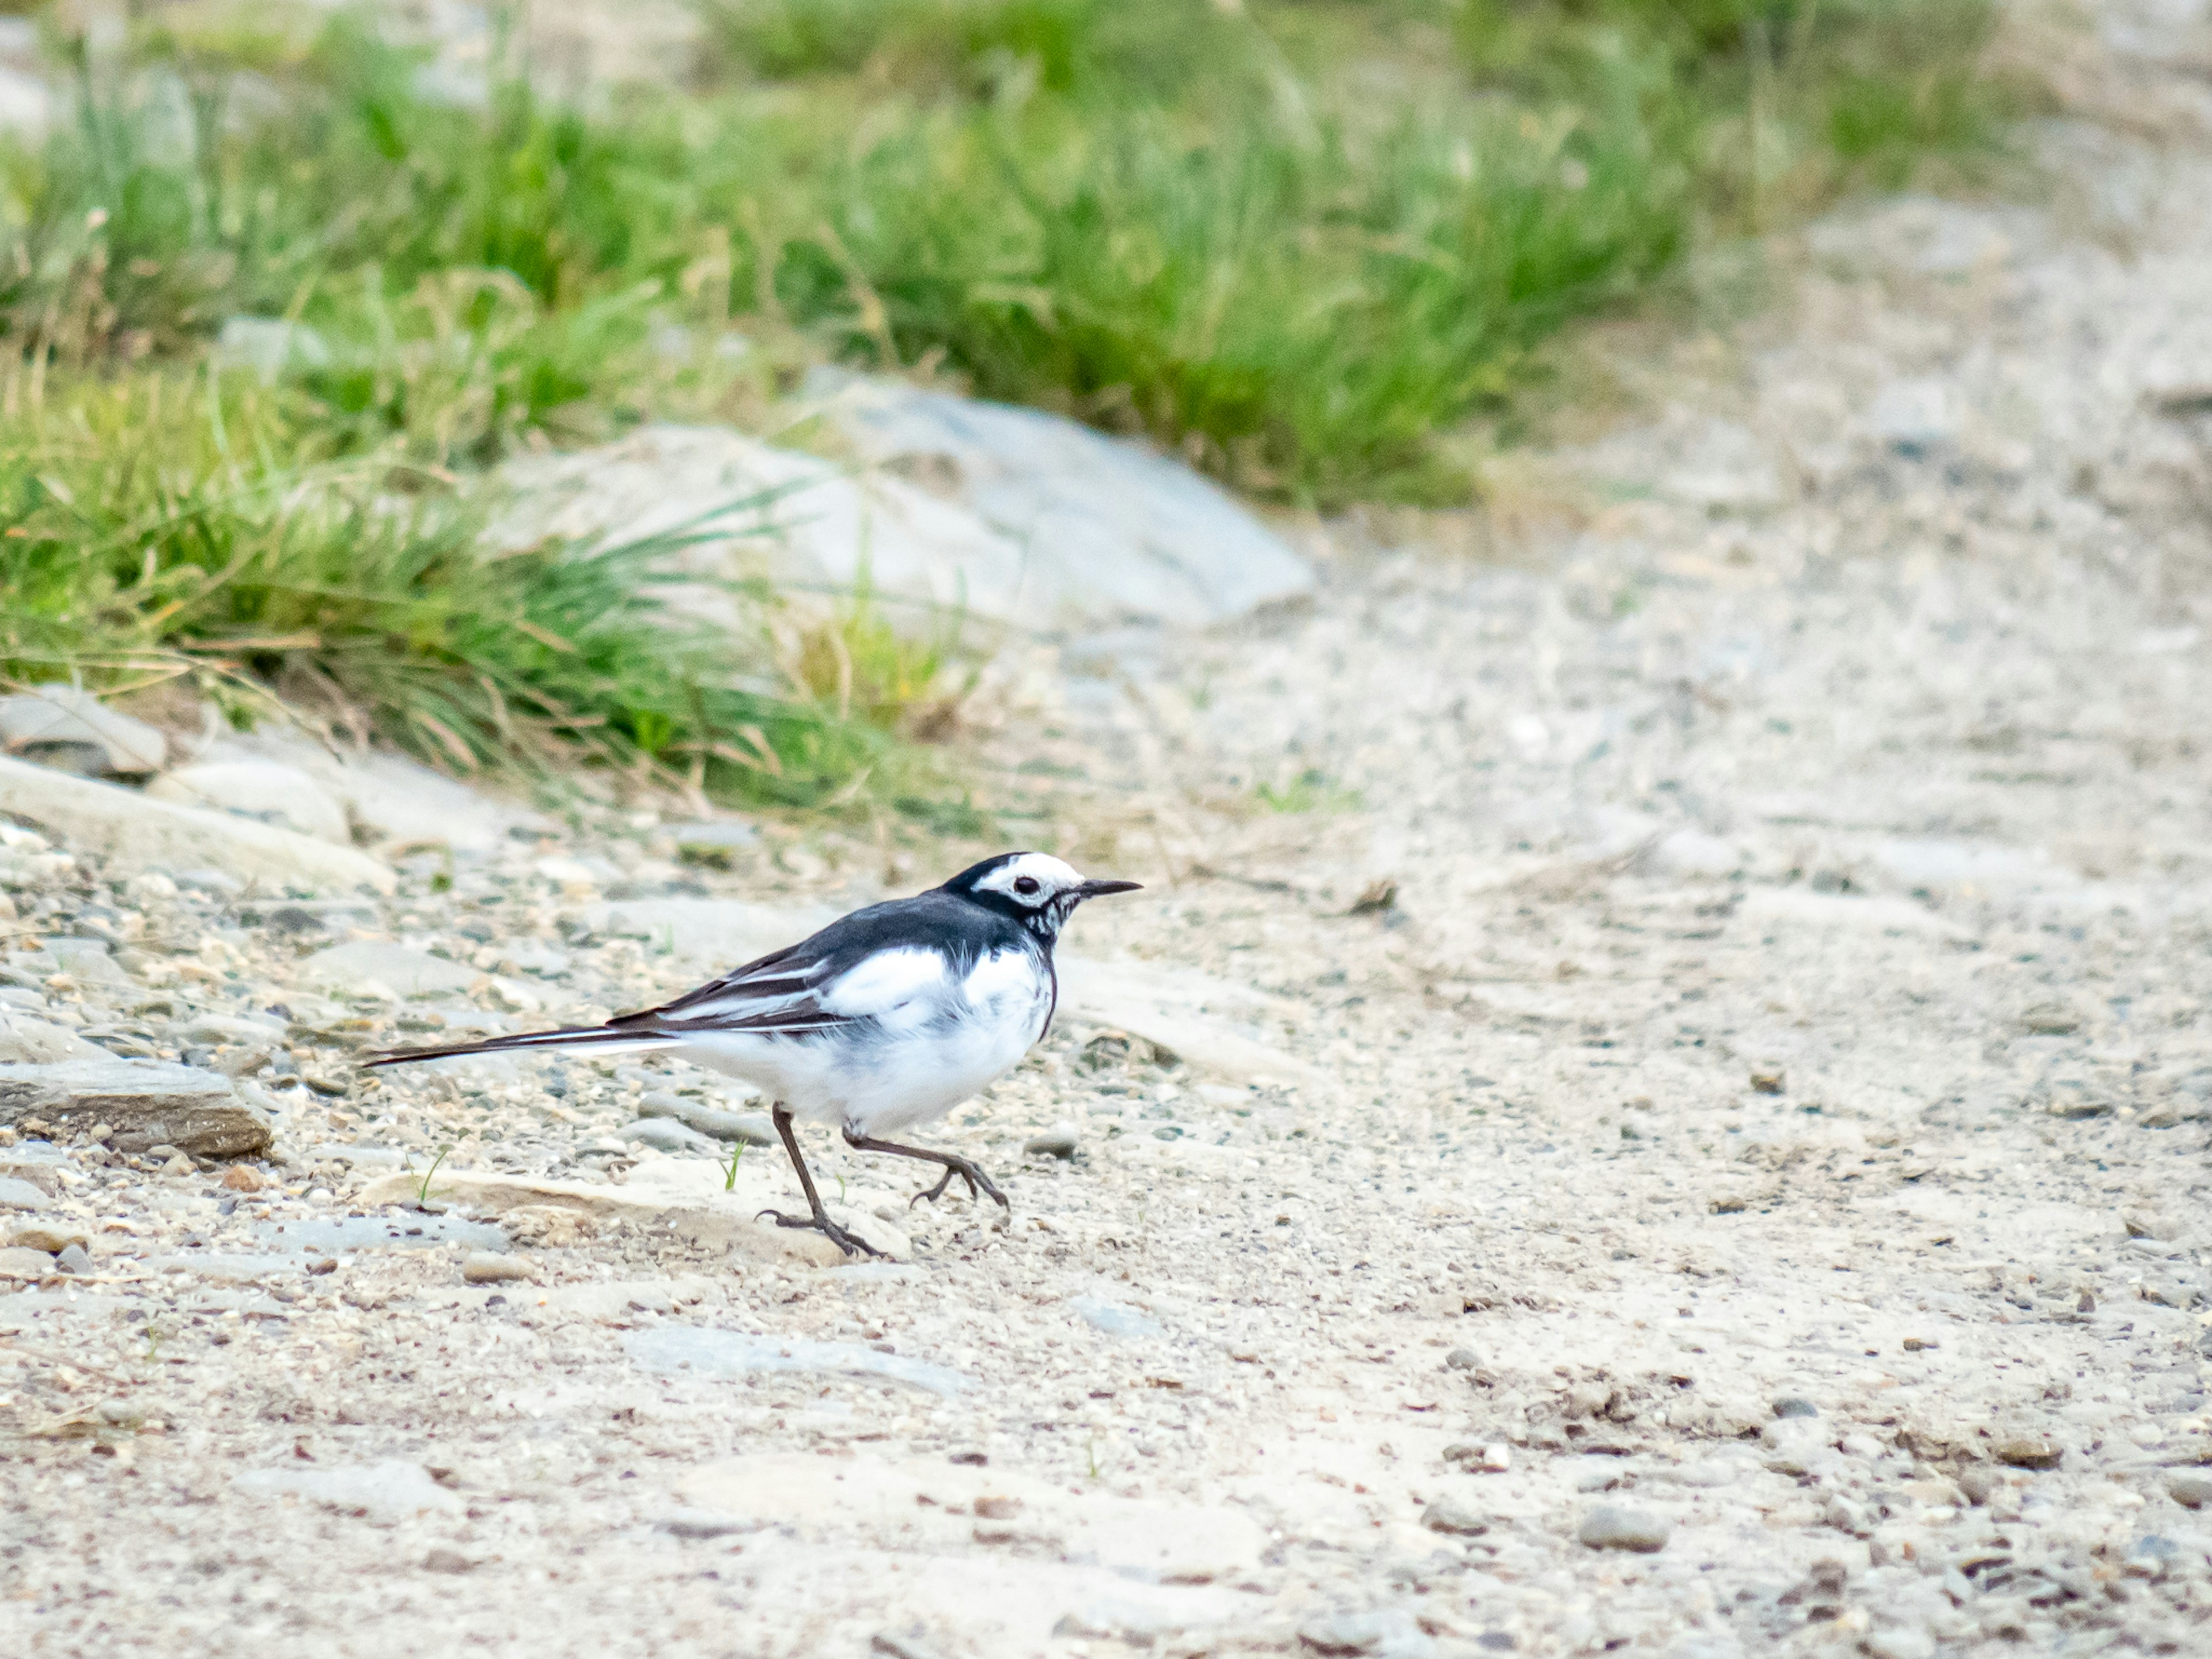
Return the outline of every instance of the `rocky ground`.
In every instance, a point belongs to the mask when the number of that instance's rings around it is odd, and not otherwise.
[[[2212,706],[2212,37],[2201,5],[2141,2],[2045,40],[2075,112],[2038,131],[2057,189],[2044,209],[1877,203],[1815,228],[1784,305],[1727,336],[1623,371],[1666,390],[1653,422],[1522,467],[1474,525],[1317,528],[1318,602],[1228,635],[1102,637],[994,678],[982,756],[1035,794],[1037,837],[1149,889],[1079,917],[1066,1018],[1030,1062],[941,1129],[1008,1185],[1012,1221],[959,1197],[909,1210],[907,1171],[814,1144],[842,1213],[897,1260],[845,1267],[749,1218],[793,1188],[750,1102],[677,1066],[531,1060],[365,1075],[367,1049],[635,1006],[969,854],[653,816],[560,821],[453,797],[423,817],[403,772],[327,780],[392,881],[387,896],[199,842],[154,812],[0,830],[0,1647],[11,1653],[997,1655],[1231,1654],[2203,1652],[2212,1642],[2211,879],[2203,709]],[[20,821],[40,780],[0,777]]]

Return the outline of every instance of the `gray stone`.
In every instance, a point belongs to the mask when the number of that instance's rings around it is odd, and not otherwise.
[[[2047,1471],[2057,1468],[2063,1456],[2063,1448],[2040,1436],[2020,1436],[2000,1443],[1993,1454],[1996,1462],[2008,1466],[2033,1471]]]
[[[289,1029],[285,1022],[279,1019],[204,1013],[195,1016],[183,1026],[180,1035],[189,1042],[215,1046],[232,1045],[264,1047],[283,1039]]]
[[[673,1117],[645,1117],[624,1126],[617,1132],[623,1139],[671,1153],[720,1152],[719,1142]]]
[[[1079,1148],[1079,1135],[1073,1123],[1060,1123],[1028,1139],[1022,1148],[1025,1155],[1073,1159]]]
[[[1163,1337],[1166,1333],[1161,1324],[1137,1309],[1091,1294],[1070,1298],[1067,1305],[1081,1320],[1109,1335],[1128,1338]]]
[[[469,1284],[487,1284],[527,1280],[535,1271],[534,1265],[527,1259],[519,1255],[487,1251],[477,1251],[470,1254],[462,1263],[462,1278]]]
[[[72,1030],[0,1006],[0,1063],[50,1064],[75,1060],[99,1060],[111,1058],[107,1052],[76,1036]]]
[[[1870,1631],[1861,1638],[1861,1647],[1870,1659],[1932,1659],[1936,1650],[1936,1640],[1928,1632],[1916,1627],[1899,1626]]]
[[[1577,1530],[1577,1540],[1591,1549],[1626,1551],[1648,1553],[1662,1550],[1671,1535],[1671,1522],[1652,1512],[1606,1504],[1592,1510]]]
[[[370,843],[396,850],[434,846],[478,854],[495,854],[512,845],[512,830],[550,830],[553,823],[541,813],[453,780],[407,757],[383,751],[337,753],[300,733],[265,727],[212,745],[200,758],[203,762],[261,760],[279,762],[313,779],[322,792],[338,803]]]
[[[337,845],[350,847],[353,842],[344,809],[306,772],[272,759],[246,758],[194,763],[156,777],[145,791],[149,797],[228,813],[280,827]]]
[[[48,940],[46,951],[53,958],[59,971],[84,984],[128,985],[132,981],[115,961],[106,943],[101,940],[76,938],[58,938]]]
[[[159,771],[167,757],[167,742],[159,729],[106,708],[91,695],[68,684],[46,684],[19,695],[0,697],[0,749],[33,762],[59,759],[69,769],[93,776],[138,776]]]
[[[233,1482],[240,1491],[271,1495],[295,1495],[341,1512],[389,1522],[404,1520],[422,1513],[458,1511],[463,1506],[459,1496],[441,1486],[422,1465],[392,1459],[367,1466],[284,1467],[242,1472]]]
[[[142,1152],[162,1144],[199,1157],[229,1158],[260,1152],[273,1139],[268,1121],[237,1097],[232,1080],[221,1073],[174,1064],[109,1058],[45,1064],[0,1064],[0,1123],[14,1124],[32,1117],[76,1130],[105,1122],[116,1131],[111,1145],[125,1152]]]
[[[1969,1463],[1961,1468],[1955,1477],[1955,1483],[1971,1504],[1976,1506],[1986,1506],[1992,1496],[2005,1485],[2002,1476],[1990,1465],[1984,1463]]]
[[[307,1260],[303,1255],[252,1254],[227,1251],[191,1250],[182,1254],[150,1257],[146,1265],[154,1271],[166,1274],[185,1275],[235,1284],[250,1284],[270,1278],[297,1276]]]
[[[681,1539],[702,1540],[760,1531],[769,1523],[763,1520],[698,1510],[679,1510],[654,1522],[655,1529]]]
[[[72,1243],[54,1258],[55,1266],[62,1273],[72,1275],[90,1274],[94,1270],[94,1261],[82,1243]]]
[[[500,1252],[508,1248],[506,1234],[494,1224],[452,1215],[403,1211],[389,1214],[323,1218],[257,1223],[254,1231],[264,1243],[323,1255],[377,1249],[428,1249],[454,1243],[478,1251]]]
[[[1024,554],[1015,594],[970,596],[971,610],[1051,626],[1096,628],[1133,620],[1200,628],[1237,617],[1261,606],[1311,595],[1314,574],[1287,544],[1221,490],[1181,464],[1042,410],[969,400],[902,385],[817,369],[807,386],[864,460],[932,478]]]
[[[1453,1536],[1479,1536],[1490,1530],[1490,1519],[1458,1498],[1444,1495],[1427,1504],[1421,1516],[1421,1525],[1431,1531]]]
[[[589,542],[667,535],[678,540],[663,560],[663,574],[700,578],[696,583],[672,582],[662,590],[669,604],[716,623],[741,627],[750,612],[732,599],[732,583],[768,580],[787,594],[819,607],[866,580],[892,624],[926,634],[956,612],[997,623],[1040,627],[1051,614],[1024,582],[1027,550],[966,509],[896,477],[874,473],[854,477],[832,462],[770,446],[729,428],[654,424],[601,447],[568,454],[516,457],[499,470],[514,504],[487,535],[495,550],[537,544],[550,536]]]
[[[1478,1355],[1472,1350],[1463,1346],[1457,1346],[1449,1350],[1444,1357],[1444,1367],[1450,1370],[1472,1371],[1480,1369],[1480,1361]]]
[[[2212,1472],[2181,1471],[2169,1475],[2166,1491],[2175,1502],[2193,1510],[2212,1505]]]
[[[1575,1472],[1573,1485],[1577,1492],[1593,1493],[1613,1490],[1622,1483],[1622,1472],[1618,1460],[1607,1457],[1584,1457]]]
[[[1818,1408],[1812,1401],[1797,1396],[1784,1396],[1778,1398],[1771,1402],[1773,1415],[1778,1419],[1815,1418],[1820,1415]]]
[[[465,992],[480,975],[472,969],[395,944],[368,940],[357,940],[321,950],[298,965],[297,973],[302,982],[340,992],[356,992],[380,988],[404,999]]]
[[[1375,1659],[1425,1659],[1437,1650],[1437,1642],[1422,1631],[1414,1615],[1401,1607],[1319,1614],[1306,1620],[1297,1628],[1297,1639],[1302,1650],[1337,1659],[1348,1659],[1354,1655]]]
[[[665,1325],[628,1334],[623,1342],[634,1362],[645,1370],[660,1374],[744,1375],[789,1371],[879,1377],[948,1397],[963,1392],[968,1380],[957,1371],[901,1355],[885,1353],[861,1345],[762,1335],[681,1325]]]
[[[220,878],[268,887],[392,891],[395,879],[390,869],[364,854],[234,815],[148,798],[139,792],[0,757],[0,811],[33,824],[78,851],[104,858],[112,874],[168,871],[182,884],[188,873],[210,869]]]
[[[8,1246],[0,1248],[0,1277],[14,1279],[40,1279],[57,1271],[54,1257],[41,1250],[24,1247]]]
[[[945,1659],[943,1650],[928,1638],[925,1631],[917,1624],[901,1631],[884,1630],[875,1632],[870,1638],[869,1651],[883,1659]]]
[[[764,1146],[780,1145],[771,1118],[767,1114],[738,1114],[724,1111],[661,1091],[652,1091],[641,1097],[637,1109],[641,1119],[671,1119],[717,1141]]]

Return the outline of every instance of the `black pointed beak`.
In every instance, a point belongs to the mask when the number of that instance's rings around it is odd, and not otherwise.
[[[1098,879],[1084,881],[1075,890],[1079,900],[1106,895],[1141,890],[1141,884],[1125,880]]]

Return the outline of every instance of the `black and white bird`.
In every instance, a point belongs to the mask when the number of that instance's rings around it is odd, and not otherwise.
[[[466,1055],[550,1048],[605,1054],[663,1051],[758,1086],[773,1103],[773,1116],[811,1212],[804,1218],[769,1211],[781,1226],[821,1231],[848,1253],[880,1254],[829,1217],[804,1159],[793,1128],[795,1120],[839,1125],[848,1146],[941,1164],[945,1175],[918,1198],[937,1199],[955,1176],[1010,1209],[1006,1197],[971,1159],[881,1138],[937,1120],[1014,1066],[1047,1032],[1058,998],[1054,945],[1076,906],[1091,896],[1137,890],[1137,882],[1086,879],[1063,860],[1038,852],[1012,852],[982,861],[927,892],[858,909],[798,944],[757,959],[665,1005],[592,1025],[383,1054],[367,1063],[380,1066]]]

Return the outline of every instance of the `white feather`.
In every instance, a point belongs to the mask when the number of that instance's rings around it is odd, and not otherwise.
[[[681,1053],[701,1065],[754,1084],[802,1120],[840,1124],[860,1135],[883,1137],[941,1116],[1015,1065],[1041,1036],[1053,1002],[1050,975],[1038,954],[1018,948],[984,957],[955,984],[938,952],[915,948],[887,952],[849,971],[822,998],[825,1007],[850,999],[853,1012],[870,1012],[878,1023],[864,1036],[833,1030],[802,1037],[707,1030],[683,1036]]]
[[[938,951],[915,946],[882,951],[867,957],[821,990],[817,999],[826,1012],[848,1018],[873,1018],[896,1030],[938,1012],[950,991],[947,958]]]

